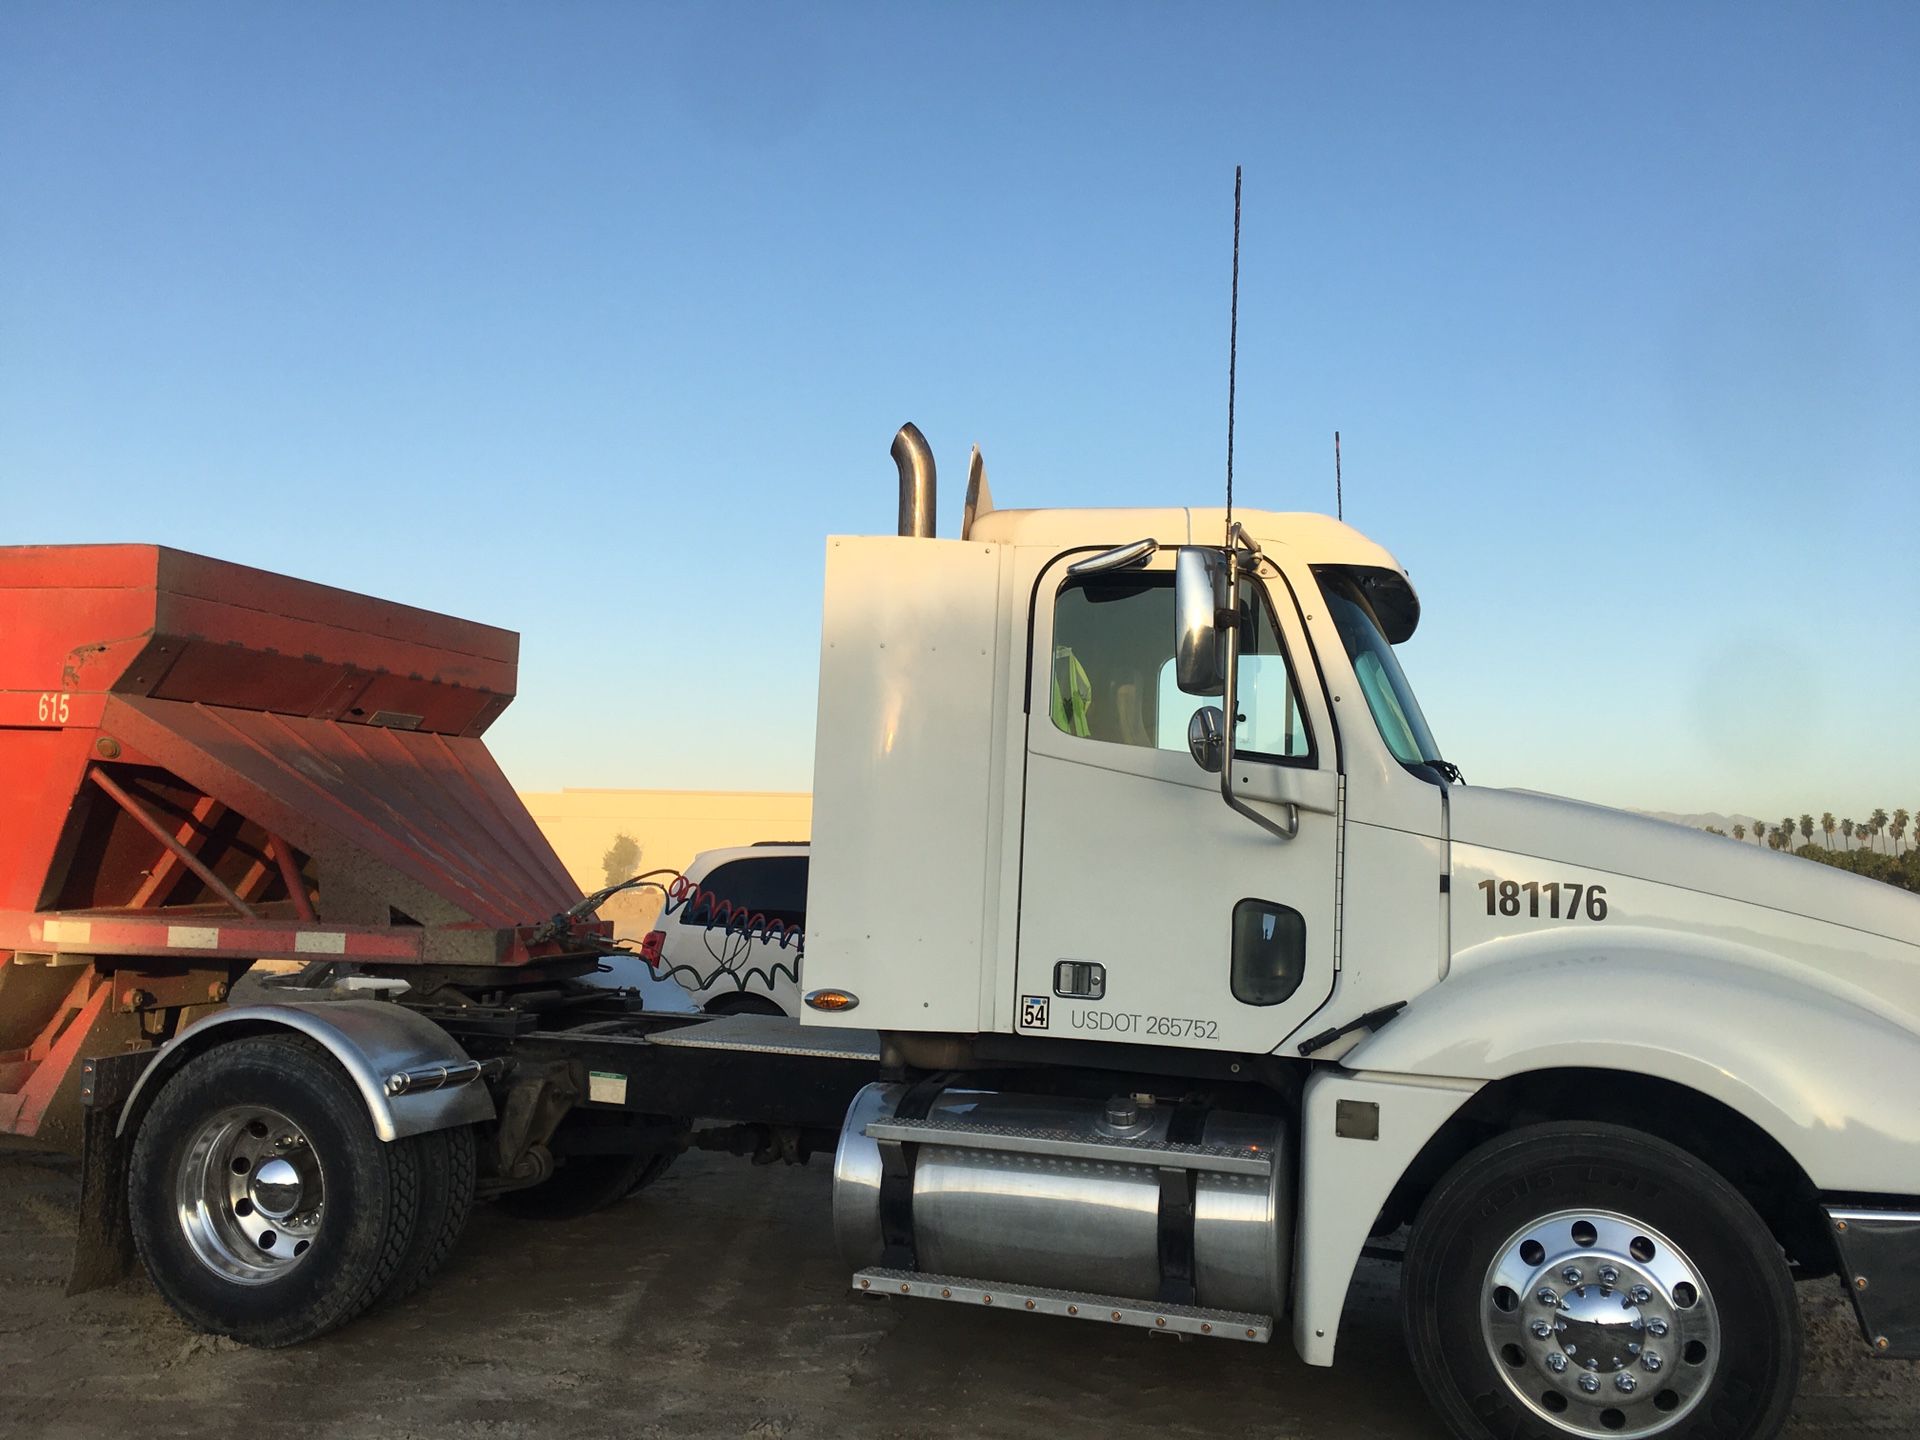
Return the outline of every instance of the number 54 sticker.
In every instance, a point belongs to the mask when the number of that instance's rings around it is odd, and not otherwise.
[[[38,697],[37,712],[37,719],[43,723],[67,724],[70,714],[70,695],[66,693],[43,693]]]

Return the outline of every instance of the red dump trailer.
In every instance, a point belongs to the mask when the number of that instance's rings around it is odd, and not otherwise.
[[[82,1057],[150,1048],[226,996],[230,983],[257,959],[511,968],[580,951],[609,932],[585,918],[536,941],[533,932],[582,898],[481,739],[515,693],[518,637],[509,632],[153,545],[0,548],[0,790],[9,800],[0,838],[0,1132],[72,1144],[78,1141]]]
[[[587,982],[616,946],[512,790],[481,738],[514,696],[519,638],[514,633],[158,546],[0,547],[0,1133],[83,1154],[73,1291],[118,1277],[137,1253],[166,1300],[197,1328],[271,1346],[311,1337],[423,1282],[454,1245],[477,1195],[535,1217],[582,1213],[644,1186],[690,1145],[791,1162],[832,1144],[853,1095],[880,1072],[872,1037],[825,1043],[788,1021],[770,1028],[646,1012],[638,994]],[[260,960],[281,964],[251,999],[231,992]]]

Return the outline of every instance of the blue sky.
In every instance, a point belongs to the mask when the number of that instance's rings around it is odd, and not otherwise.
[[[1920,805],[1920,6],[1247,6],[19,5],[0,10],[0,542],[142,539],[195,549],[520,629],[523,693],[492,739],[518,784],[802,788],[809,785],[823,536],[892,526],[891,431],[915,418],[944,462],[943,529],[956,530],[967,445],[982,443],[1001,504],[1219,503],[1232,166],[1246,166],[1237,496],[1268,508],[1332,508],[1330,431],[1343,431],[1348,518],[1397,551],[1421,588],[1427,617],[1403,656],[1442,746],[1476,782],[1529,785],[1632,806],[1782,813]]]

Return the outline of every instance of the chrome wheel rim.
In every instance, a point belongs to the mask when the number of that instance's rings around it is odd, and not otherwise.
[[[1681,1422],[1705,1396],[1719,1367],[1720,1331],[1714,1298],[1697,1266],[1659,1230],[1609,1210],[1564,1210],[1531,1222],[1500,1246],[1486,1274],[1481,1301],[1482,1335],[1494,1368],[1527,1409],[1561,1430],[1580,1436],[1655,1435]]]
[[[177,1220],[192,1251],[204,1267],[232,1282],[254,1285],[278,1281],[310,1254],[323,1220],[325,1174],[319,1157],[300,1128],[278,1112],[255,1105],[225,1109],[202,1123],[189,1144],[176,1179]]]

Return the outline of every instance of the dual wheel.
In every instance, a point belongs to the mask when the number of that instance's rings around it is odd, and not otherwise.
[[[282,1034],[230,1041],[191,1059],[166,1081],[138,1129],[130,1161],[129,1212],[136,1249],[161,1296],[195,1328],[261,1346],[284,1346],[324,1334],[384,1300],[403,1298],[425,1284],[453,1249],[471,1212],[475,1190],[475,1139],[468,1126],[383,1143],[373,1131],[361,1096],[323,1048],[306,1037]]]
[[[1714,1171],[1680,1149],[1630,1130],[1599,1124],[1550,1124],[1519,1129],[1492,1140],[1461,1161],[1430,1194],[1415,1222],[1402,1268],[1402,1308],[1410,1356],[1432,1403],[1459,1440],[1563,1440],[1567,1437],[1664,1436],[1675,1440],[1762,1440],[1778,1433],[1788,1413],[1800,1366],[1801,1332],[1790,1272],[1777,1242],[1746,1199]]]
[[[357,1090],[322,1046],[303,1036],[276,1033],[224,1043],[187,1061],[162,1087],[136,1133],[129,1169],[129,1213],[136,1250],[161,1296],[196,1329],[268,1348],[293,1344],[327,1333],[381,1302],[405,1298],[427,1282],[453,1250],[470,1216],[476,1191],[476,1142],[471,1126],[381,1142]],[[650,1184],[670,1165],[672,1154],[585,1154],[567,1158],[548,1181],[500,1196],[501,1209],[525,1218],[566,1219],[604,1207]]]

